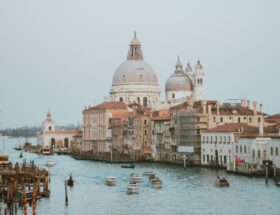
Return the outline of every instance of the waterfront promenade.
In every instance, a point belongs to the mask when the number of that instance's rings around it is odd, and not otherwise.
[[[28,160],[34,160],[36,165],[44,167],[46,162],[50,160],[56,165],[51,168],[51,181],[50,185],[51,193],[50,198],[38,200],[37,214],[65,214],[69,215],[73,214],[124,215],[139,214],[143,215],[148,214],[159,215],[180,214],[278,214],[280,207],[278,203],[280,198],[280,189],[275,186],[271,179],[266,186],[264,178],[251,178],[233,175],[227,175],[225,171],[202,168],[186,168],[186,170],[178,166],[147,163],[137,164],[135,169],[122,169],[120,164],[111,164],[99,162],[87,161],[79,161],[67,156],[39,156],[35,154],[27,153],[22,154]],[[131,172],[137,172],[142,173],[153,169],[163,181],[163,189],[152,189],[145,177],[139,188],[140,194],[131,196],[126,194],[126,189]],[[12,147],[19,142],[15,139],[10,139],[5,141],[5,153],[9,154],[12,162],[21,161],[19,157],[19,152],[13,150]],[[69,199],[69,205],[65,207],[64,196],[64,179],[72,172],[75,182],[74,188],[68,189]],[[221,189],[214,186],[214,182],[217,175],[225,176],[230,182],[230,188]],[[108,187],[104,185],[104,179],[110,175],[117,176],[118,182],[117,187]],[[18,214],[22,214],[22,209],[19,209]],[[2,146],[1,142],[1,153],[3,153]],[[28,208],[30,214],[32,208]]]

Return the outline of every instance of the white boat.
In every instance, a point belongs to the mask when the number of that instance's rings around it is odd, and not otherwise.
[[[117,181],[116,177],[112,176],[108,176],[105,181],[105,184],[109,186],[115,186],[117,182]]]
[[[47,167],[53,167],[54,165],[51,161],[47,161],[46,164]]]
[[[139,193],[139,189],[136,183],[130,183],[127,188],[127,194],[138,194]]]
[[[156,174],[152,171],[148,171],[143,173],[144,176],[148,176],[149,178],[150,175],[154,175]]]
[[[161,188],[162,186],[162,180],[157,177],[153,178],[150,180],[151,187],[152,186],[154,188]]]
[[[142,180],[142,178],[140,174],[138,173],[132,173],[131,176],[132,181],[135,182],[141,182]]]

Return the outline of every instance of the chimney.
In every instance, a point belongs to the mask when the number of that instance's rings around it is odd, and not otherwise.
[[[212,105],[208,105],[208,114],[211,115],[212,113]]]
[[[250,109],[250,100],[247,100],[247,108]]]
[[[207,113],[206,112],[206,101],[202,101],[203,114]]]
[[[219,115],[220,114],[219,109],[219,101],[216,102],[217,110],[217,115]]]
[[[263,104],[261,102],[260,105],[260,112],[262,113]]]
[[[257,115],[257,102],[255,101],[251,104],[253,104],[253,111],[254,115]]]

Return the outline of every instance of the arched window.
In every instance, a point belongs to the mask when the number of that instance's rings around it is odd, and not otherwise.
[[[140,97],[137,97],[137,103],[140,104]]]
[[[122,96],[121,98],[120,96],[119,101],[122,102],[123,100]]]
[[[175,99],[175,93],[172,93],[172,98]]]
[[[55,139],[53,137],[51,140],[51,148],[55,148]]]
[[[147,98],[148,97],[144,97],[143,100],[143,106],[145,106],[146,107],[148,103]]]
[[[68,138],[65,138],[64,141],[64,147],[67,148],[68,148],[68,144],[69,142]]]
[[[52,129],[50,125],[49,127],[49,131],[53,130]]]

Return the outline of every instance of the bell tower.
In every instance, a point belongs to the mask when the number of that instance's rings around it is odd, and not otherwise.
[[[194,94],[193,99],[195,100],[199,100],[203,99],[204,87],[204,74],[203,67],[200,62],[200,60],[198,60],[197,65],[195,67],[195,71],[193,75],[194,89]]]
[[[55,131],[55,123],[52,119],[51,117],[51,113],[48,111],[45,121],[42,123],[42,126],[43,132],[51,131]]]

